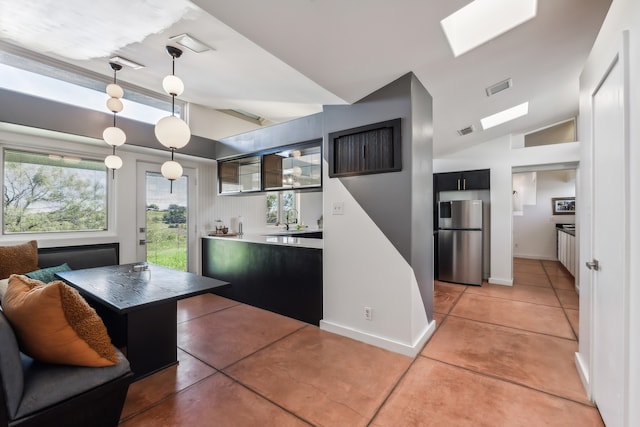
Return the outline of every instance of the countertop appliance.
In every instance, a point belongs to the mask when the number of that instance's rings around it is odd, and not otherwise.
[[[482,200],[455,200],[451,201],[442,201],[438,203],[438,280],[463,284],[482,285],[483,246],[482,241],[483,232],[482,209]]]

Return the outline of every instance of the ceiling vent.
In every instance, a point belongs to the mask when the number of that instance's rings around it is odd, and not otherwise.
[[[461,136],[467,135],[475,131],[473,125],[471,125],[462,129],[457,130],[458,134]]]
[[[203,53],[203,52],[215,50],[215,49],[201,41],[190,35],[186,33],[184,33],[176,36],[170,37],[169,41],[170,40],[182,46],[187,48],[196,53]]]
[[[500,92],[510,88],[512,87],[512,81],[510,78],[505,80],[486,88],[486,93],[488,97],[492,96]]]

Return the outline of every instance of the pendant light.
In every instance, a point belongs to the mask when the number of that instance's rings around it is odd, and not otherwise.
[[[103,132],[103,140],[113,148],[112,154],[106,157],[104,162],[107,167],[112,170],[113,178],[115,177],[115,170],[121,168],[123,164],[122,159],[115,154],[116,147],[123,145],[126,140],[126,133],[116,126],[116,114],[122,111],[123,105],[121,99],[124,94],[122,87],[117,84],[116,72],[122,69],[121,65],[111,61],[109,64],[114,73],[113,82],[106,87],[106,92],[110,97],[106,102],[107,107],[113,114],[113,126],[106,128]]]
[[[171,159],[163,164],[161,168],[162,175],[171,181],[170,193],[172,190],[172,185],[174,180],[178,179],[182,176],[183,170],[182,166],[174,160],[174,154],[175,150],[183,148],[189,142],[191,135],[189,127],[180,117],[175,116],[175,97],[181,95],[184,90],[184,85],[181,79],[175,75],[175,60],[182,55],[182,50],[172,46],[166,46],[166,50],[172,58],[172,74],[165,77],[162,83],[164,91],[172,97],[172,114],[161,119],[157,123],[155,127],[155,136],[161,144],[171,150]]]

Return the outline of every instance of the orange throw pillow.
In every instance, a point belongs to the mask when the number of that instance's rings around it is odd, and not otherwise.
[[[37,242],[33,240],[22,244],[9,246],[0,246],[0,279],[8,278],[12,274],[24,274],[38,269],[38,261]]]
[[[12,275],[9,279],[9,284],[2,301],[2,307],[17,336],[22,351],[37,360],[49,363],[96,367],[116,365],[118,359],[102,320],[77,291],[61,281],[54,281],[47,284],[21,275]]]

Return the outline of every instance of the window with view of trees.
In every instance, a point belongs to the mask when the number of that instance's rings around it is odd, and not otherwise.
[[[11,150],[6,149],[4,153],[3,204],[4,233],[58,232],[65,231],[95,231],[107,229],[107,171],[103,161],[84,159],[78,157]]]
[[[291,221],[293,220],[287,218],[293,218],[297,217],[297,214],[291,215],[290,212],[296,212],[296,194],[292,191],[282,191],[280,192],[268,192],[266,195],[266,200],[267,204],[266,215],[267,224],[272,224],[274,225]]]

